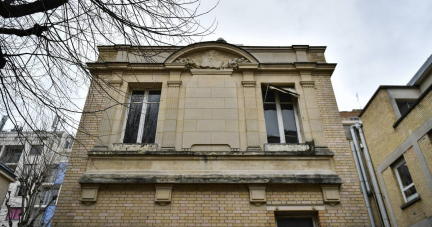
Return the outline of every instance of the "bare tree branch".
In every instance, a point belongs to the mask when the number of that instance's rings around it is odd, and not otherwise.
[[[68,0],[38,0],[32,3],[16,5],[11,5],[9,1],[2,1],[0,4],[0,14],[3,18],[7,18],[20,17],[29,15],[37,13],[43,12],[57,8],[62,5],[68,2]]]

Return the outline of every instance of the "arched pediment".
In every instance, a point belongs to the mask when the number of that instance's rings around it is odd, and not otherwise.
[[[234,45],[229,44],[220,42],[205,42],[201,43],[198,43],[187,46],[173,53],[165,60],[165,64],[178,63],[183,63],[189,68],[236,68],[239,63],[248,63],[259,64],[258,60],[248,52]]]

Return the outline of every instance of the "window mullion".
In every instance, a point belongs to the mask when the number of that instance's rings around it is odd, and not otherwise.
[[[295,121],[297,130],[298,142],[301,143],[302,143],[302,138],[299,122],[298,116],[297,109],[296,105],[293,102],[293,106]]]
[[[145,90],[145,94],[144,95],[142,108],[141,115],[140,119],[138,132],[137,139],[137,143],[141,143],[143,134],[144,125],[147,106],[148,94],[149,96],[149,90]]]
[[[284,131],[283,120],[281,109],[279,96],[279,92],[276,92],[275,90],[275,98],[276,104],[277,116],[280,138],[280,143],[286,143]]]

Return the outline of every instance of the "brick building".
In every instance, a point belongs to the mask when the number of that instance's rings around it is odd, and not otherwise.
[[[432,165],[432,57],[429,58],[406,86],[380,86],[365,107],[360,115],[363,125],[363,130],[375,172],[387,209],[387,213],[391,222],[392,226],[432,226],[432,179],[431,175]]]
[[[85,106],[80,126],[72,152],[53,222],[54,226],[275,226],[370,226],[353,161],[345,136],[330,79],[336,64],[326,62],[324,55],[325,47],[319,46],[297,45],[281,47],[232,45],[219,38],[219,41],[198,43],[187,46],[164,47],[100,46],[98,61],[88,64],[94,78]],[[98,85],[101,79],[107,84],[103,92]],[[146,57],[139,53],[144,50]],[[152,56],[151,62],[146,56]]]

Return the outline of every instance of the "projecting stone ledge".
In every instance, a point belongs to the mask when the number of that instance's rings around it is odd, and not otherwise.
[[[141,174],[93,174],[87,173],[82,176],[79,181],[80,184],[132,184],[155,183],[182,183],[191,184],[224,183],[236,183],[243,184],[245,183],[274,184],[341,184],[342,180],[338,175],[334,174],[212,174],[204,175],[206,174],[187,175],[183,174],[173,175]]]

